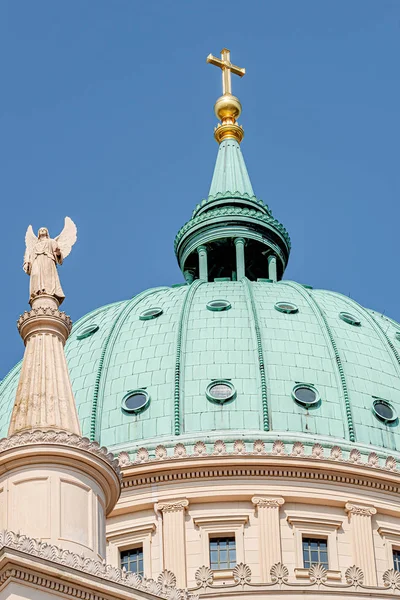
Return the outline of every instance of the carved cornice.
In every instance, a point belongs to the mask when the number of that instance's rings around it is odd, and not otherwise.
[[[55,308],[48,306],[39,306],[24,312],[19,318],[17,322],[18,331],[26,344],[28,338],[33,335],[38,334],[48,334],[57,335],[61,337],[64,344],[67,339],[72,329],[72,322],[70,317],[64,312],[62,312]]]
[[[25,431],[0,440],[0,453],[23,447],[39,445],[52,445],[78,449],[92,454],[106,462],[111,467],[121,481],[122,478],[121,471],[118,459],[104,447],[102,447],[96,442],[92,442],[87,438],[78,436],[78,435],[64,431],[46,430],[34,430],[30,431]]]
[[[260,440],[250,443],[241,439],[234,442],[216,441],[213,446],[202,441],[185,445],[180,441],[172,449],[159,444],[153,452],[141,447],[132,460],[127,452],[121,452],[118,457],[120,464],[123,469],[123,488],[180,480],[222,477],[280,477],[334,482],[348,485],[363,486],[388,492],[400,493],[400,474],[396,459],[392,456],[381,457],[374,452],[362,454],[357,448],[343,449],[338,446],[324,447],[319,443],[307,447],[301,442],[288,443],[280,439],[270,444],[271,450],[266,451],[266,442]]]
[[[252,503],[258,508],[275,508],[279,509],[285,502],[284,498],[278,497],[264,497],[254,496],[252,499]]]
[[[163,571],[156,580],[143,578],[132,572],[128,572],[107,564],[103,561],[97,561],[40,541],[9,531],[1,531],[0,536],[0,550],[7,549],[15,550],[24,554],[28,557],[35,557],[66,568],[75,569],[78,573],[100,578],[108,583],[115,583],[153,595],[172,600],[197,600],[197,596],[175,587],[175,576],[169,571]],[[4,583],[7,579],[14,578],[36,584],[39,588],[44,587],[64,592],[63,583],[49,579],[45,577],[38,577],[29,570],[19,569],[7,569],[2,574],[0,582]],[[99,599],[110,595],[81,595],[81,586],[78,594],[73,593],[70,585],[66,585],[65,591],[68,591],[68,596],[87,598],[91,600]],[[65,577],[64,569],[58,569],[61,574]]]
[[[370,517],[376,514],[377,513],[377,509],[375,507],[356,504],[355,504],[351,502],[347,502],[345,506],[346,511],[350,514],[353,515],[363,516]]]
[[[164,513],[179,512],[183,512],[188,506],[190,502],[186,499],[181,499],[177,500],[173,500],[164,502],[160,502],[156,504],[156,509],[160,511],[164,514]]]

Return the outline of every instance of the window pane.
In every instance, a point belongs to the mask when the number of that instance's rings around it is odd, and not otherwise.
[[[212,538],[209,543],[210,555],[210,567],[214,570],[232,569],[236,564],[236,543],[234,537],[222,537],[220,538]]]
[[[134,572],[140,575],[144,575],[143,560],[143,547],[138,547],[120,552],[120,564],[122,569],[124,566],[127,571]]]
[[[308,569],[314,564],[321,563],[325,568],[329,568],[328,560],[327,545],[327,539],[309,538],[303,538],[302,542],[303,554],[303,567]]]

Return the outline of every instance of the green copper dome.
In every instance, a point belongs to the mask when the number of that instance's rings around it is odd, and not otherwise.
[[[239,282],[196,282],[179,287],[150,289],[130,300],[107,306],[88,314],[75,324],[66,346],[66,353],[83,433],[115,451],[133,449],[141,446],[174,445],[177,441],[248,439],[274,440],[280,437],[331,445],[354,441],[358,447],[368,445],[400,451],[400,427],[397,422],[385,423],[374,414],[373,405],[377,398],[385,399],[400,415],[400,342],[396,337],[400,326],[389,319],[364,308],[351,299],[336,293],[310,289],[293,282],[266,283],[243,280]],[[19,365],[0,384],[0,434],[6,436],[19,373]],[[207,387],[214,381],[228,381],[237,393],[234,399],[221,404],[210,401],[206,393]],[[292,398],[293,388],[300,383],[312,385],[321,397],[316,407],[304,407]],[[151,400],[139,414],[126,412],[122,407],[124,396],[134,390],[145,390]],[[209,310],[206,304],[218,299],[227,301],[232,306],[227,310]],[[155,307],[163,309],[160,315],[142,321],[141,315]],[[297,312],[282,312],[274,307],[280,302],[297,307]],[[361,325],[353,325],[340,317],[340,313],[350,313]],[[87,327],[99,326],[92,334]]]
[[[66,354],[83,434],[116,452],[186,443],[242,440],[263,440],[267,446],[280,438],[312,445],[316,440],[323,445],[379,451],[385,449],[400,453],[400,325],[340,294],[281,280],[290,254],[290,238],[285,228],[273,217],[268,206],[254,194],[239,143],[244,133],[235,120],[241,103],[229,94],[216,102],[223,121],[214,134],[220,143],[209,195],[195,209],[191,219],[180,229],[175,240],[175,252],[187,284],[148,290],[129,300],[100,308],[78,320],[66,345]],[[0,384],[0,434],[6,436],[21,366],[17,365]]]

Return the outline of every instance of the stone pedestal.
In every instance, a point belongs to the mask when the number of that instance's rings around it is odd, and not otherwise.
[[[254,496],[252,501],[258,511],[259,527],[260,552],[261,580],[264,582],[271,582],[271,577],[270,572],[272,565],[282,562],[281,551],[281,540],[279,514],[280,507],[285,503],[284,499],[280,497],[272,497],[264,496],[260,497]]]
[[[185,510],[189,503],[187,499],[181,499],[157,503],[156,508],[163,514],[163,533],[164,569],[170,570],[175,574],[178,587],[184,588],[187,586],[186,577],[186,553],[185,530]]]
[[[105,515],[111,511],[119,497],[120,485],[120,473],[117,461],[96,443],[91,443],[85,438],[63,432],[37,430],[17,434],[0,442],[0,529],[5,529],[26,535],[91,558],[97,559],[105,557]]]

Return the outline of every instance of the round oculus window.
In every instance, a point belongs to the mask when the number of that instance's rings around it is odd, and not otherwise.
[[[397,419],[397,415],[394,409],[389,402],[384,400],[378,399],[373,402],[373,410],[377,418],[386,423],[392,422]]]
[[[275,309],[283,313],[292,314],[297,313],[299,309],[298,308],[295,304],[288,302],[283,302],[283,301],[275,304]]]
[[[340,319],[344,321],[349,324],[356,326],[360,326],[361,325],[361,321],[356,317],[350,313],[346,312],[340,312],[339,315]]]
[[[150,401],[150,397],[148,393],[142,389],[130,391],[124,397],[122,401],[122,407],[124,411],[131,413],[137,414],[143,411],[148,405]]]
[[[84,328],[78,333],[77,337],[78,341],[86,338],[92,335],[97,331],[99,330],[99,326],[97,324],[93,324]]]
[[[154,308],[147,309],[144,311],[139,315],[139,319],[144,321],[153,319],[159,316],[163,313],[162,309],[158,307],[154,307]]]
[[[228,310],[231,308],[231,304],[226,300],[220,299],[216,299],[218,300],[213,300],[207,303],[207,309],[211,311],[221,311]]]
[[[236,395],[236,390],[232,383],[226,380],[221,380],[217,381],[213,381],[207,386],[206,393],[207,398],[212,402],[219,404],[223,404],[229,401],[234,399]]]
[[[320,396],[316,389],[312,386],[304,384],[298,384],[293,388],[292,395],[295,401],[303,406],[309,407],[318,404],[320,400]]]

